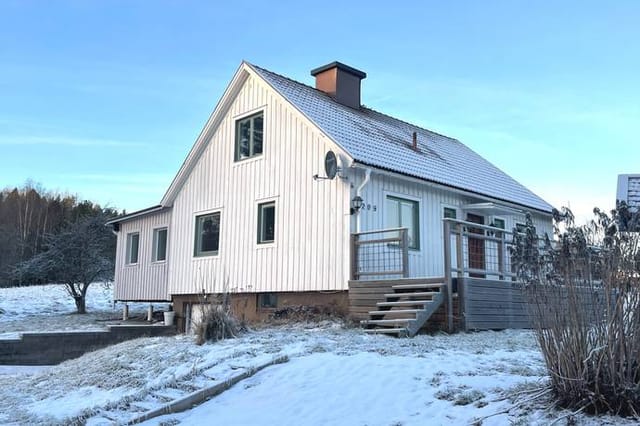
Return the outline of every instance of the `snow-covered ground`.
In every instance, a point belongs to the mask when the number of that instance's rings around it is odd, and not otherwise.
[[[296,425],[530,425],[567,424],[566,412],[554,410],[549,399],[529,401],[546,382],[544,364],[532,332],[510,330],[498,332],[422,335],[409,339],[365,335],[360,329],[344,328],[339,323],[326,322],[263,328],[245,333],[236,339],[196,346],[190,336],[143,338],[121,343],[48,368],[0,368],[0,424],[119,424],[191,393],[220,383],[283,355],[289,356],[289,362],[271,366],[240,382],[220,395],[186,412],[167,415],[146,421],[147,425],[202,424],[252,425],[261,424]],[[577,414],[571,421],[578,425],[633,424],[637,422],[613,417],[591,417]],[[42,321],[68,314],[68,310],[49,308]],[[11,312],[22,319],[34,316],[35,311],[24,316],[16,304]],[[0,324],[12,322],[5,317]]]
[[[0,288],[0,338],[8,338],[17,337],[18,332],[33,331],[54,331],[100,329],[110,320],[117,320],[121,318],[122,304],[113,305],[113,290],[111,284],[93,283],[88,290],[86,298],[87,315],[75,315],[75,303],[66,291],[64,285],[50,285],[4,288]],[[130,316],[145,316],[148,305],[142,303],[130,304]],[[167,304],[156,304],[153,308],[166,309]]]

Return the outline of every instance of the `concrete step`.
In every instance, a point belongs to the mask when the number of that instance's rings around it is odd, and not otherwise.
[[[437,292],[407,292],[405,293],[390,293],[384,294],[385,299],[386,298],[390,298],[411,297],[432,297],[441,293]]]
[[[386,315],[393,314],[391,315],[402,314],[415,314],[423,311],[423,309],[398,309],[396,310],[386,310],[368,311],[369,315]]]
[[[386,306],[401,306],[399,307],[406,306],[414,306],[421,305],[423,306],[433,302],[429,300],[404,300],[402,301],[382,302],[378,302],[375,304],[379,307]]]
[[[438,283],[432,284],[426,283],[424,284],[404,284],[394,285],[391,287],[395,290],[404,290],[425,289],[438,289],[442,288],[446,285],[442,283]]]

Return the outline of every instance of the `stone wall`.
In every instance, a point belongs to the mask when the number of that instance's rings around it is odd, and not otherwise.
[[[0,340],[0,365],[52,365],[81,356],[85,353],[128,340],[141,337],[170,335],[175,333],[175,327],[160,325],[110,325],[107,330],[59,332],[22,333],[20,338]]]

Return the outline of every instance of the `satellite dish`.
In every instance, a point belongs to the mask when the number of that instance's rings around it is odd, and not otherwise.
[[[334,179],[337,173],[340,171],[338,165],[338,160],[335,153],[332,151],[328,151],[325,156],[325,173],[328,179]]]

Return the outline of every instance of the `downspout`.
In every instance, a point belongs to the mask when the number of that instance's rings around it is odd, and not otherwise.
[[[362,191],[369,181],[370,180],[371,170],[370,168],[366,168],[365,171],[365,177],[363,181],[358,187],[356,191],[356,196],[361,196]],[[360,212],[356,212],[356,231],[357,233],[361,231],[361,229]]]

